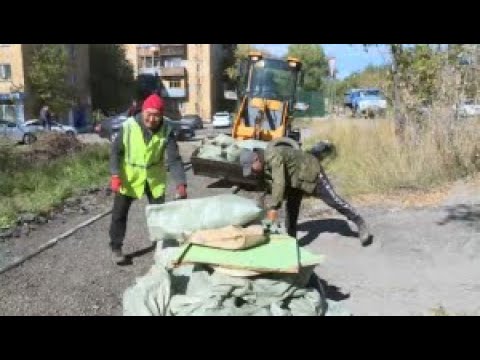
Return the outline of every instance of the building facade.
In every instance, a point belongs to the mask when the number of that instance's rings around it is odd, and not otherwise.
[[[32,93],[28,78],[28,68],[35,50],[36,44],[0,44],[0,118],[21,122],[29,119],[38,117],[38,109],[35,108],[35,94]],[[78,127],[85,125],[90,113],[91,102],[89,80],[89,59],[88,44],[63,44],[66,48],[71,64],[69,72],[65,81],[70,82],[75,91],[77,102],[73,108],[66,114],[59,114],[62,120]]]
[[[127,59],[131,62],[136,76],[148,75],[157,76],[161,84],[162,95],[175,104],[182,115],[191,114],[197,114],[205,121],[209,121],[215,112],[221,110],[219,100],[223,93],[223,72],[222,68],[223,58],[227,55],[223,44],[124,44]]]

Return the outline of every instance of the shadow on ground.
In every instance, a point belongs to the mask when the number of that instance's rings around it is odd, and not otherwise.
[[[297,226],[297,230],[307,232],[307,234],[299,240],[299,245],[304,246],[309,244],[315,240],[321,233],[325,232],[332,233],[336,233],[343,236],[350,237],[358,237],[358,233],[351,230],[351,229],[347,221],[338,219],[322,219],[318,220],[311,220],[303,222]]]
[[[156,243],[155,243],[150,246],[125,255],[125,261],[124,261],[118,265],[122,266],[126,266],[133,265],[133,259],[139,257],[143,256],[149,253],[150,253],[156,249]]]
[[[444,225],[452,221],[460,221],[464,222],[469,225],[480,229],[480,204],[460,204],[453,206],[446,208],[447,216],[442,220],[437,222],[438,225]]]
[[[220,179],[208,185],[207,188],[232,188],[233,184],[230,182],[224,179]]]

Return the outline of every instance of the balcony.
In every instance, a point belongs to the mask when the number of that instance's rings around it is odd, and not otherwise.
[[[139,68],[138,73],[140,75],[151,75],[155,76],[156,75],[160,76],[161,68],[159,67],[150,67],[146,68]]]
[[[159,44],[159,51],[161,56],[177,56],[184,57],[186,54],[186,44]]]
[[[165,97],[174,98],[185,98],[186,96],[186,89],[184,88],[165,88],[164,95]]]
[[[161,69],[160,76],[165,77],[184,77],[185,75],[185,71],[186,71],[185,67],[180,66],[176,66],[174,67],[162,67]]]
[[[157,46],[154,46],[150,47],[139,47],[137,48],[137,52],[138,56],[142,57],[143,56],[158,56],[159,50]]]
[[[140,75],[153,75],[153,76],[157,75],[163,77],[184,77],[186,71],[185,67],[149,67],[147,68],[139,68],[138,73]]]

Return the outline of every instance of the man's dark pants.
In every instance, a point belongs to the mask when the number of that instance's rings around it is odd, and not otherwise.
[[[116,192],[112,212],[112,217],[109,234],[110,236],[110,247],[113,249],[121,249],[122,247],[125,236],[127,224],[129,210],[132,203],[136,199]],[[145,190],[149,204],[162,204],[166,201],[164,196],[154,199],[147,184]]]
[[[361,220],[361,217],[357,211],[347,202],[338,195],[323,170],[322,170],[317,181],[317,184],[313,194],[317,198],[323,200],[326,204],[340,213],[356,224]],[[289,188],[286,194],[286,214],[285,225],[288,235],[296,238],[297,232],[297,223],[302,200],[303,192],[297,189]]]

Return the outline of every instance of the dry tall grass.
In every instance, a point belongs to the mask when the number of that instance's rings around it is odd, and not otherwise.
[[[395,134],[393,121],[384,119],[338,119],[327,121],[314,121],[311,126],[313,137],[306,141],[306,147],[321,139],[330,139],[337,147],[337,157],[326,165],[328,171],[336,177],[344,194],[351,195],[370,193],[387,193],[403,189],[414,189],[425,190],[461,178],[474,174],[480,170],[480,121],[476,119],[453,120],[448,111],[439,110],[430,114],[429,119],[424,120],[422,127],[411,125],[407,126],[404,141],[400,140]]]

